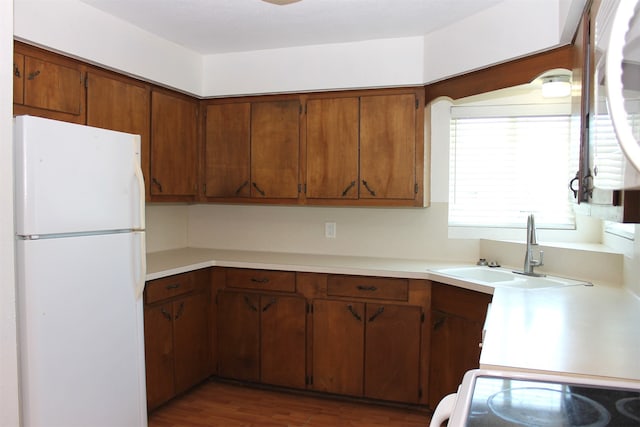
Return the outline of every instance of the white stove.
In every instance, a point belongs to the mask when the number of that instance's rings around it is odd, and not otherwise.
[[[478,369],[466,373],[457,393],[446,396],[436,408],[430,426],[438,427],[448,419],[448,427],[505,426],[579,426],[583,427],[620,426],[640,426],[640,383],[636,382],[505,371],[482,370]]]

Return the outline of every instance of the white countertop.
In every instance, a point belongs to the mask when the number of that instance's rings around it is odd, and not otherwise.
[[[498,288],[445,276],[428,270],[462,264],[455,263],[363,257],[296,254],[186,248],[147,254],[147,280],[154,279],[206,267],[215,266],[292,271],[399,277],[426,279],[494,295],[490,313],[486,325],[486,333],[480,362],[481,368],[508,369],[625,379],[640,381],[640,299],[623,288],[599,285],[591,286],[576,286],[531,290]]]

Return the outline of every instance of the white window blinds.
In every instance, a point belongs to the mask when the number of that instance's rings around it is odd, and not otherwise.
[[[576,172],[570,170],[571,155],[570,138],[571,115],[503,115],[487,117],[470,111],[464,107],[453,107],[450,125],[450,157],[449,226],[525,227],[528,213],[536,214],[536,223],[539,228],[552,228],[571,229],[575,228],[574,216],[569,196],[568,183]]]

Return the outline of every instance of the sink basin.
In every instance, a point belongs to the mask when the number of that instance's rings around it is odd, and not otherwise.
[[[552,276],[536,277],[528,276],[516,273],[510,270],[483,266],[469,266],[467,267],[459,267],[438,269],[432,270],[436,273],[477,283],[489,285],[496,287],[504,287],[526,289],[530,290],[580,285],[590,286],[591,284],[586,282]]]

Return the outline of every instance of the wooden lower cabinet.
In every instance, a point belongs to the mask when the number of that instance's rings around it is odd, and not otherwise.
[[[325,299],[315,299],[313,303],[313,389],[332,393],[411,403],[418,403],[421,393],[419,383],[422,325],[422,308],[418,306]]]
[[[147,282],[145,293],[144,323],[147,390],[147,408],[151,410],[202,381],[210,375],[209,362],[209,300],[208,287],[209,269],[205,269]]]
[[[303,297],[295,295],[269,294],[226,289],[219,292],[217,297],[218,311],[218,375],[227,378],[295,388],[305,388],[306,332],[306,301]]]
[[[479,368],[480,346],[482,339],[482,331],[491,295],[481,293],[442,284],[434,283],[432,289],[431,342],[430,378],[429,385],[429,406],[434,409],[440,400],[445,396],[456,391],[466,371]]]

